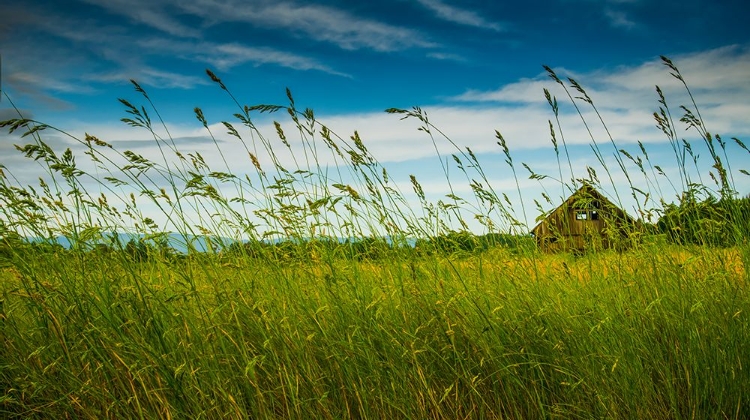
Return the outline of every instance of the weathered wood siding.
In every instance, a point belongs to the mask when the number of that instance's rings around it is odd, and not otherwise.
[[[543,251],[550,252],[573,250],[583,250],[589,248],[608,248],[614,245],[613,240],[629,232],[628,225],[632,228],[633,219],[590,186],[585,185],[551,213],[532,230],[538,245]]]

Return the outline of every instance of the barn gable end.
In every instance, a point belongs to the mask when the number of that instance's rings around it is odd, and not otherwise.
[[[627,237],[637,222],[624,211],[610,201],[592,186],[586,183],[530,231],[535,237],[538,247],[545,252],[570,251],[581,251],[591,248],[610,248],[622,243],[622,239]]]

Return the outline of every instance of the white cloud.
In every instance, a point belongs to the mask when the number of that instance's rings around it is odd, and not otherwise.
[[[150,67],[141,66],[139,67],[106,73],[101,73],[89,75],[87,79],[92,81],[105,82],[126,83],[129,79],[134,79],[141,85],[162,88],[167,88],[190,89],[200,85],[206,85],[210,84],[204,77],[189,76],[171,72],[158,70]]]
[[[275,65],[302,71],[319,71],[345,77],[352,77],[309,57],[268,47],[252,47],[237,43],[218,43],[190,39],[194,34],[182,33],[177,27],[165,32],[184,37],[181,41],[170,37],[141,39],[142,33],[128,31],[124,26],[93,20],[84,20],[69,16],[52,16],[47,9],[31,9],[39,18],[33,27],[43,30],[39,42],[33,39],[20,38],[9,44],[3,53],[14,60],[6,60],[4,78],[8,86],[33,97],[53,109],[71,109],[73,105],[55,96],[61,93],[91,94],[97,90],[92,82],[125,82],[129,79],[136,79],[145,86],[187,89],[206,84],[206,78],[183,74],[154,65],[151,61],[154,57],[177,56],[187,60],[206,62],[222,70],[246,63],[257,65]],[[143,2],[143,10],[138,10],[138,4],[126,6],[123,2],[105,2],[110,11],[148,20],[143,23],[157,25],[153,22],[172,22],[172,18],[165,20],[158,17],[170,10],[180,10],[158,2]],[[74,42],[73,46],[60,47],[55,37]],[[47,65],[52,60],[56,66]],[[94,55],[98,60],[91,60]]]
[[[633,29],[638,25],[633,21],[631,20],[625,12],[619,10],[607,9],[605,11],[605,15],[613,27],[627,29]]]
[[[219,25],[226,22],[243,22],[262,28],[283,29],[290,33],[296,33],[315,40],[333,43],[344,49],[354,49],[367,48],[379,51],[391,51],[414,47],[430,47],[435,45],[413,30],[383,23],[370,19],[359,17],[340,9],[321,5],[259,0],[250,1],[232,0],[225,1],[211,0],[201,0],[186,2],[171,0],[162,1],[142,0],[116,0],[104,2],[84,0],[106,9],[110,12],[126,16],[134,22],[149,26],[171,35],[182,38],[200,38],[206,26]],[[204,21],[202,27],[190,27],[171,17],[175,13],[185,13],[198,17]]]
[[[499,89],[491,91],[482,91],[474,89],[470,89],[462,94],[452,98],[454,101],[471,102],[496,102],[519,103],[542,103],[546,101],[541,93],[545,87],[549,88],[550,84],[548,79],[537,78],[535,79],[523,79],[517,82],[504,85]]]
[[[71,93],[87,93],[92,91],[91,89],[80,85],[39,75],[26,72],[16,71],[7,76],[7,81],[14,85],[23,85],[34,86],[39,89],[48,90],[56,92]]]
[[[441,52],[432,52],[427,54],[427,57],[439,60],[449,61],[462,62],[466,62],[467,60],[466,58],[458,54]]]
[[[211,64],[219,70],[224,71],[246,63],[250,63],[257,66],[268,64],[304,71],[311,70],[323,72],[344,77],[352,77],[344,73],[339,72],[313,58],[267,47],[251,47],[237,43],[222,43],[182,41],[159,38],[149,38],[137,42],[140,47],[154,54],[171,54],[190,61],[196,60]]]
[[[145,50],[136,42],[139,33],[131,34],[122,26],[64,16],[52,16],[48,11],[41,9],[36,11],[39,17],[35,27],[43,32],[39,36],[42,42],[21,38],[19,43],[13,42],[8,51],[13,59],[6,72],[6,78],[17,90],[38,91],[37,96],[49,96],[49,92],[60,93],[90,94],[98,91],[91,82],[125,82],[129,79],[136,79],[145,85],[172,88],[189,88],[206,83],[203,78],[183,75],[175,72],[158,69],[144,63],[150,56],[164,54],[163,50]],[[67,44],[59,43],[56,37],[73,42]]]
[[[441,19],[458,24],[476,27],[500,32],[505,30],[504,26],[498,23],[489,21],[473,11],[452,6],[440,0],[416,0],[423,6],[435,13],[435,15]]]
[[[50,76],[46,75],[28,73],[21,71],[6,71],[7,76],[4,77],[6,85],[3,95],[7,93],[9,85],[15,92],[27,95],[42,104],[52,109],[59,110],[66,110],[73,109],[75,106],[71,103],[57,97],[57,93],[66,92],[84,92],[89,91],[87,87],[73,84],[54,79]],[[53,92],[48,93],[49,89]]]
[[[589,3],[595,6],[601,6],[603,15],[607,22],[614,28],[629,30],[633,30],[639,26],[624,9],[632,8],[632,6],[638,3],[642,3],[642,0],[573,0],[582,3]]]
[[[340,9],[327,6],[280,1],[255,1],[251,2],[236,0],[221,1],[213,0],[198,0],[190,2],[174,2],[174,7],[179,7],[182,11],[204,19],[209,25],[218,25],[225,22],[234,22],[247,23],[260,28],[282,29],[289,33],[318,41],[329,42],[345,50],[368,49],[384,52],[402,50],[412,48],[429,48],[437,45],[428,40],[420,33],[410,29],[387,24],[374,20],[357,16]]]
[[[198,38],[202,35],[199,29],[185,25],[172,17],[174,10],[169,10],[169,4],[164,2],[149,0],[108,0],[103,2],[95,0],[81,0],[93,5],[107,9],[109,12],[119,14],[130,18],[133,22],[149,26],[171,35],[179,37]]]
[[[734,131],[740,128],[740,134],[747,131],[735,117],[748,107],[746,98],[750,96],[750,49],[736,45],[712,50],[672,57],[689,86],[708,124],[715,126],[714,131]],[[630,131],[634,131],[639,124],[644,129],[654,126],[651,119],[638,123],[637,117],[631,121],[628,115],[649,112],[658,108],[655,84],[661,87],[673,112],[679,113],[678,105],[690,105],[690,100],[681,82],[669,75],[669,70],[658,58],[637,66],[627,66],[572,75],[583,87],[610,124],[625,121],[623,125],[636,124]],[[567,96],[560,86],[554,83],[544,73],[533,79],[526,79],[488,91],[471,90],[452,99],[457,101],[468,102],[515,104],[533,104],[546,103],[541,89],[547,87],[563,106],[567,105]],[[565,70],[555,70],[562,79],[572,73]],[[580,96],[574,89],[568,88],[573,96]]]

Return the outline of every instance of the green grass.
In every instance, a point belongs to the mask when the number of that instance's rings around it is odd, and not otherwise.
[[[723,142],[703,130],[698,116],[685,121],[700,133],[713,164],[721,212],[686,213],[693,226],[688,244],[670,230],[665,236],[639,229],[627,251],[595,250],[578,255],[539,253],[519,234],[524,228],[507,195],[493,189],[473,153],[456,145],[455,164],[472,182],[473,198],[450,194],[447,201],[431,202],[415,178],[411,179],[418,206],[399,190],[356,133],[348,141],[319,125],[311,111],[297,112],[290,94],[290,106],[239,107],[237,140],[245,142],[254,174],[235,173],[228,167],[216,172],[196,153],[180,152],[169,138],[160,139],[146,110],[124,101],[129,123],[153,131],[163,154],[163,163],[154,162],[91,137],[80,141],[96,171],[86,170],[70,151],[53,152],[43,140],[44,126],[25,120],[6,121],[3,126],[27,132],[30,142],[18,149],[48,170],[40,186],[16,185],[10,169],[3,167],[0,195],[0,339],[0,413],[6,418],[428,418],[436,419],[483,418],[741,419],[750,416],[750,297],[750,248],[735,200]],[[255,129],[250,113],[286,110],[297,126],[304,151],[289,169],[274,158],[289,141],[279,126],[273,143]],[[177,255],[164,246],[167,230],[189,237],[206,235],[214,252]],[[504,232],[494,247],[454,228],[476,216],[491,232]],[[422,121],[429,137],[442,135],[420,109],[389,111]],[[658,186],[659,170],[645,157],[634,169]],[[145,234],[142,246],[110,240],[111,231]],[[703,240],[702,230],[734,233],[721,247]],[[695,174],[683,166],[684,192],[713,191],[688,181]],[[321,169],[322,153],[329,153],[339,165],[333,172]],[[495,133],[513,175],[516,165],[500,133]],[[561,180],[569,169],[560,164],[560,187],[571,189],[583,180]],[[159,210],[163,223],[143,215],[144,202]],[[665,131],[680,157],[684,147],[669,128]],[[61,235],[72,244],[68,250],[50,244]],[[577,82],[569,87],[585,95],[581,104],[594,105]],[[556,153],[566,153],[563,137],[553,143]],[[663,215],[666,209],[644,206],[642,212]],[[662,101],[663,125],[673,126]],[[294,240],[274,245],[260,240],[279,238]],[[42,238],[43,243],[28,243],[22,236]],[[251,239],[246,246],[230,245],[237,239]],[[93,193],[92,178],[106,194]],[[592,149],[599,159],[603,153],[596,143]],[[228,92],[217,76],[208,75]],[[405,245],[420,239],[417,249]],[[595,172],[586,182],[598,183]],[[357,240],[338,244],[339,237]]]
[[[32,253],[21,268],[6,269],[3,281],[3,409],[6,415],[49,417],[304,418],[544,418],[742,418],[750,409],[746,388],[750,376],[746,367],[750,350],[747,249],[657,248],[622,254],[607,252],[578,257],[550,256],[534,258],[497,251],[461,259],[437,258],[385,263],[336,261],[333,272],[312,261],[283,266],[238,260],[230,262],[188,259],[173,265],[162,262],[136,263],[100,258],[78,260],[59,253],[39,259]]]

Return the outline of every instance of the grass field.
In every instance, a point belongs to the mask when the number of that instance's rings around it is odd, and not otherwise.
[[[698,111],[685,110],[707,147],[717,185],[716,197],[695,201],[708,187],[685,183],[686,198],[680,207],[648,209],[658,216],[674,214],[682,236],[653,229],[632,233],[640,239],[625,250],[593,250],[582,253],[544,254],[529,245],[506,197],[484,182],[472,186],[479,209],[454,196],[452,205],[429,202],[416,178],[411,179],[419,205],[411,206],[356,134],[347,141],[315,122],[312,111],[297,112],[290,94],[290,106],[241,107],[236,117],[251,136],[247,148],[254,175],[211,170],[200,155],[179,151],[169,138],[157,138],[165,160],[159,164],[90,136],[79,141],[96,169],[96,177],[68,151],[58,153],[45,145],[43,124],[21,119],[2,123],[11,130],[24,130],[32,141],[18,149],[28,157],[43,162],[49,173],[37,186],[14,185],[11,169],[3,167],[0,195],[0,416],[4,418],[217,418],[600,419],[742,419],[750,416],[750,246],[742,211],[729,204],[737,202],[723,142],[703,130]],[[280,125],[274,143],[255,131],[250,112],[289,111],[308,153],[291,169],[274,160],[278,147],[289,147]],[[505,243],[478,247],[457,246],[459,236],[449,225],[473,210],[485,226],[503,229]],[[166,243],[165,230],[189,237],[202,234],[209,251],[200,253],[188,239],[185,253],[174,252]],[[123,101],[129,116],[126,122],[156,132],[146,109]],[[456,165],[481,180],[483,172],[472,152],[457,148]],[[664,97],[657,120],[674,147],[688,147],[678,141]],[[313,151],[330,153],[338,164],[337,176],[321,171]],[[438,130],[416,109],[390,112],[422,120],[430,136]],[[164,226],[141,210],[144,197],[167,222]],[[124,231],[140,235],[125,244],[110,233]],[[639,160],[644,177],[659,171],[646,159]],[[500,133],[496,134],[514,174],[515,165]],[[558,156],[565,156],[564,138],[553,143]],[[92,177],[107,194],[90,193]],[[244,142],[244,136],[228,122],[226,128]],[[447,236],[457,247],[435,246]],[[228,91],[216,75],[208,74],[221,88]],[[54,244],[64,236],[68,249]],[[193,214],[212,214],[195,222]]]

